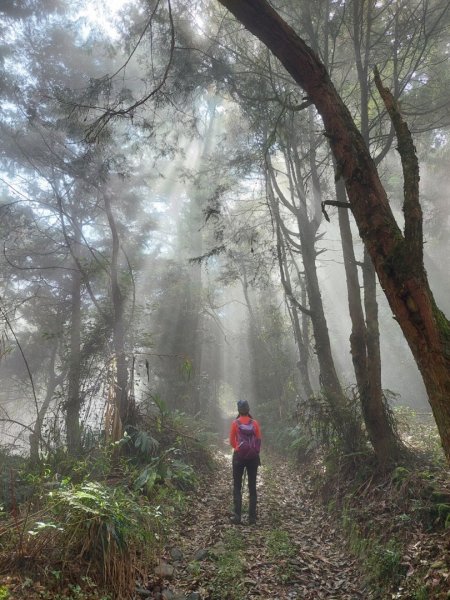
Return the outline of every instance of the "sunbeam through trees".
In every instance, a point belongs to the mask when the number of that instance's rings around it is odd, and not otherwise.
[[[450,100],[449,91],[450,2],[446,0],[81,0],[4,0],[0,4],[0,381],[0,598],[75,600],[151,598],[238,600],[256,598],[445,599],[450,586],[448,540],[450,521],[450,351],[449,218]],[[254,509],[254,471],[245,464],[241,481],[245,508],[250,473],[251,520],[236,518],[229,431],[244,400],[262,432],[257,515]]]

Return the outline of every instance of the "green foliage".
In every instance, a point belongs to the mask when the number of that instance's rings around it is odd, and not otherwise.
[[[401,438],[403,439],[408,446],[413,448],[414,452],[424,456],[426,460],[430,460],[434,464],[438,464],[445,468],[447,465],[440,438],[435,421],[431,413],[428,414],[420,413],[413,409],[405,406],[397,406],[393,409]]]
[[[150,494],[155,485],[160,484],[169,485],[184,490],[192,489],[195,485],[196,481],[196,477],[193,468],[178,458],[180,451],[175,448],[170,448],[156,457],[142,469],[133,484],[135,489]]]
[[[6,588],[7,587],[2,585],[1,587],[0,585],[0,600],[7,600],[11,597],[10,594],[9,590]]]
[[[391,477],[394,484],[398,486],[403,484],[410,476],[411,475],[411,471],[407,468],[402,466],[397,466],[394,470]]]
[[[223,549],[217,552],[216,557],[216,563],[214,571],[214,576],[211,580],[209,586],[210,598],[213,600],[222,600],[226,598],[229,600],[243,600],[247,597],[244,582],[244,560],[242,554],[245,544],[241,530],[234,528],[225,531],[223,538]]]
[[[182,414],[170,411],[162,400],[157,399],[159,406],[156,418],[154,412],[136,428],[129,428],[119,442],[107,445],[98,442],[85,457],[76,459],[59,450],[48,456],[46,462],[33,466],[32,472],[24,458],[17,462],[18,469],[11,469],[11,462],[4,474],[4,486],[7,491],[11,486],[11,471],[17,488],[16,478],[28,489],[29,504],[23,507],[24,524],[17,528],[6,510],[5,519],[9,519],[9,533],[0,539],[0,570],[7,563],[20,564],[26,554],[29,574],[34,576],[33,568],[46,562],[46,590],[40,590],[43,599],[80,600],[98,600],[109,591],[115,599],[131,597],[135,584],[136,571],[144,572],[161,551],[166,532],[184,504],[186,490],[192,489],[197,483],[196,471],[189,461],[194,457],[196,467],[209,468],[210,460],[204,445],[194,437],[192,426]],[[93,585],[81,578],[88,573]],[[71,585],[76,576],[77,586]],[[31,514],[26,513],[31,505]]]
[[[138,431],[135,436],[134,443],[135,448],[144,456],[151,456],[157,451],[160,443],[147,432],[143,431]]]
[[[128,427],[124,434],[123,438],[117,442],[117,445],[124,447],[130,456],[135,456],[138,461],[147,459],[152,456],[156,455],[160,446],[159,442],[149,431],[141,430],[132,427]]]
[[[414,593],[414,600],[429,600],[429,594],[427,588],[424,586],[419,587]]]
[[[68,484],[48,494],[47,519],[35,522],[28,534],[51,562],[52,548],[64,548],[63,564],[81,560],[93,565],[92,571],[100,575],[100,583],[104,586],[111,586],[119,596],[131,590],[134,584],[134,569],[141,563],[147,563],[152,560],[159,547],[159,534],[163,527],[163,517],[159,507],[153,507],[147,502],[141,500],[122,487],[113,488],[97,482],[88,482],[76,485]]]
[[[288,450],[298,461],[302,462],[308,460],[319,446],[319,442],[315,436],[311,434],[311,430],[307,429],[302,423],[298,423],[295,427],[288,427],[286,430],[286,437],[288,445]]]
[[[192,375],[193,375],[193,364],[191,360],[187,358],[185,358],[181,366],[181,372],[184,377],[188,382],[190,380]]]
[[[367,545],[367,566],[371,577],[378,583],[389,583],[398,581],[405,573],[405,567],[401,565],[402,554],[400,545],[396,540],[392,539],[385,545],[375,543]]]
[[[8,452],[0,448],[0,519],[2,519],[3,511],[8,509],[12,504],[13,500],[17,505],[26,500],[30,494],[30,485],[23,473],[24,469],[26,465],[26,461],[21,457],[12,455]]]
[[[115,544],[119,550],[124,551],[134,542],[151,544],[154,539],[154,534],[150,525],[161,516],[159,512],[146,504],[137,503],[137,499],[120,487],[116,488],[111,488],[96,482],[92,482],[76,486],[71,485],[49,494],[53,500],[52,507],[55,515],[62,518],[63,528],[66,534],[78,536],[85,540],[86,536],[91,538],[92,542],[96,547],[90,546],[89,551],[91,556],[98,550],[102,555],[105,548]]]
[[[267,539],[267,545],[270,556],[275,559],[292,558],[295,554],[296,550],[289,537],[289,534],[283,530],[277,529],[269,532]]]
[[[269,532],[267,536],[267,546],[269,556],[273,559],[277,566],[276,568],[277,576],[282,584],[287,584],[292,578],[294,574],[294,571],[288,559],[295,557],[296,549],[290,539],[289,535],[285,530],[277,529]]]
[[[39,590],[39,597],[43,600],[112,600],[112,596],[108,594],[102,594],[97,585],[89,576],[80,576],[80,584],[76,584],[70,583],[60,592],[55,589],[42,589],[38,582]],[[63,574],[59,571],[52,571],[48,574],[56,581],[50,582],[55,584],[57,588],[61,581]],[[33,582],[30,578],[26,578],[22,585],[22,591],[28,590],[31,592],[33,589]]]
[[[367,441],[363,426],[359,396],[355,387],[349,387],[343,397],[343,404],[338,410],[334,401],[330,401],[324,394],[318,395],[298,404],[297,411],[298,424],[291,434],[301,450],[309,453],[320,447],[329,455],[342,456],[356,455],[368,452]]]
[[[234,529],[228,529],[224,534],[223,540],[226,548],[231,552],[238,552],[244,549],[244,540],[241,533],[238,529],[232,528]]]
[[[244,574],[243,561],[240,555],[233,552],[228,552],[218,557],[216,576],[213,581],[211,592],[211,598],[214,600],[222,600],[226,598],[230,600],[245,600],[246,593],[242,579]]]
[[[343,511],[342,521],[348,536],[350,548],[354,554],[363,559],[365,565],[366,577],[372,583],[387,587],[398,580],[403,575],[405,570],[401,563],[402,554],[400,543],[394,539],[390,539],[386,544],[374,538],[367,538],[361,532],[350,511],[347,509]]]
[[[393,472],[391,476],[392,483],[398,491],[399,499],[403,504],[408,514],[406,515],[409,519],[419,521],[429,529],[433,529],[448,528],[450,524],[450,493],[446,490],[442,490],[438,487],[439,483],[431,471],[415,471],[403,466],[398,466]]]

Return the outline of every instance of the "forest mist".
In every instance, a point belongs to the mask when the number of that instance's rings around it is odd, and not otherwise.
[[[299,369],[298,342],[292,315],[298,313],[312,392],[320,394],[322,382],[313,331],[307,313],[316,307],[308,294],[300,243],[293,213],[272,198],[292,193],[314,225],[315,266],[336,370],[343,389],[356,385],[349,339],[352,328],[337,206],[324,206],[335,199],[335,172],[320,117],[311,105],[298,109],[305,98],[278,63],[215,2],[152,1],[106,2],[10,2],[1,5],[1,135],[2,338],[0,412],[3,443],[28,452],[30,434],[42,436],[40,448],[67,444],[67,423],[77,420],[73,443],[104,428],[105,402],[119,402],[124,418],[129,397],[138,406],[159,402],[192,415],[202,414],[222,434],[222,418],[233,415],[237,399],[245,397],[267,423],[291,419],[299,402],[311,395]],[[358,124],[362,122],[361,93],[366,84],[368,144],[374,156],[383,153],[379,171],[396,218],[402,224],[402,169],[386,113],[374,87],[369,66],[378,63],[384,78],[404,107],[420,160],[422,206],[424,214],[424,261],[436,302],[446,315],[450,310],[447,258],[449,254],[448,166],[448,12],[446,2],[376,2],[373,7],[357,2],[306,3],[304,24],[294,9],[291,18],[313,47],[318,49]],[[379,284],[375,292],[378,309],[381,356],[381,383],[392,406],[404,405],[431,414],[420,372]],[[351,231],[362,290],[363,245],[353,221]],[[353,51],[365,62],[368,80],[363,84],[352,62]],[[298,161],[294,175],[288,163],[295,147]],[[289,272],[290,292],[282,284]],[[416,25],[422,18],[430,31]],[[294,179],[301,192],[291,190]]]

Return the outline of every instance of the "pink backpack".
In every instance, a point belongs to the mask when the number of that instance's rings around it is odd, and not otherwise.
[[[256,432],[253,420],[251,419],[248,424],[243,424],[237,417],[236,421],[237,425],[237,441],[238,445],[236,451],[240,460],[248,460],[256,458],[259,454],[260,450],[261,440],[256,437]]]

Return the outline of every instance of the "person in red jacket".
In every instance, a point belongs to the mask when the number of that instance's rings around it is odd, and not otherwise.
[[[257,494],[256,488],[257,470],[260,463],[259,453],[261,444],[261,432],[259,424],[250,414],[249,409],[249,403],[245,400],[239,400],[237,404],[239,414],[236,419],[232,422],[229,436],[230,444],[234,450],[232,460],[234,514],[231,520],[234,524],[241,524],[242,498],[242,482],[244,470],[247,469],[247,475],[249,494],[249,524],[256,524]]]

